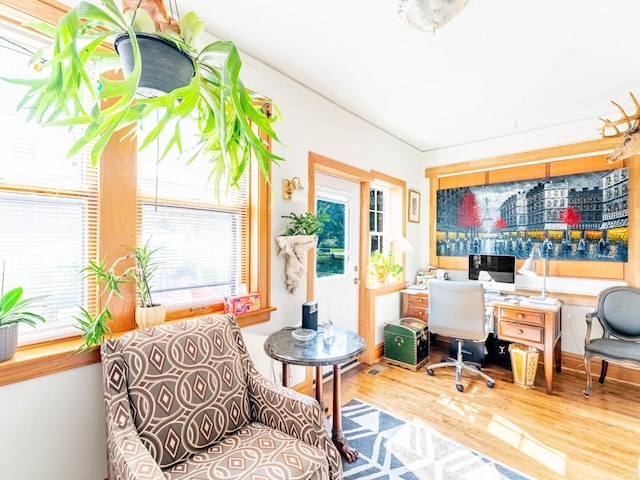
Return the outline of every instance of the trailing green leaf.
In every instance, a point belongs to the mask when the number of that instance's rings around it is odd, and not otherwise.
[[[0,298],[0,326],[4,326],[12,324],[21,323],[36,327],[37,322],[45,322],[45,317],[30,311],[27,309],[44,300],[45,296],[40,296],[29,298],[22,298],[24,291],[22,287],[16,287],[3,294]]]
[[[173,147],[182,156],[184,145],[192,146],[193,142],[184,142],[180,121],[193,121],[198,130],[194,147],[189,150],[189,162],[196,154],[211,164],[211,178],[217,188],[236,186],[253,156],[264,178],[269,181],[271,164],[284,159],[270,151],[269,144],[256,134],[256,126],[271,139],[280,142],[272,126],[279,116],[269,117],[259,106],[260,97],[247,91],[239,76],[242,64],[237,48],[232,42],[215,41],[198,51],[196,44],[205,24],[193,11],[181,18],[181,39],[168,32],[155,33],[193,57],[195,74],[190,84],[155,98],[135,98],[140,79],[142,61],[134,27],[149,30],[149,18],[141,11],[136,12],[134,26],[130,25],[133,15],[124,15],[114,0],[93,0],[80,2],[61,18],[54,30],[47,24],[33,24],[34,28],[54,36],[50,55],[45,55],[43,49],[36,52],[31,62],[42,62],[42,76],[31,79],[14,79],[8,80],[28,87],[18,107],[29,110],[27,118],[42,125],[63,126],[81,129],[83,134],[70,148],[68,157],[91,145],[91,160],[95,166],[115,132],[126,126],[141,122],[151,115],[157,114],[158,122],[138,143],[140,151],[158,140],[164,158]],[[123,34],[129,34],[133,51],[134,65],[132,72],[123,79],[108,78],[100,69],[104,60],[109,61],[117,55],[105,50],[104,45]],[[89,73],[98,67],[97,76]]]

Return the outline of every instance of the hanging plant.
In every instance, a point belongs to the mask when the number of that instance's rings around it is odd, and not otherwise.
[[[124,14],[112,0],[81,1],[60,19],[56,27],[43,23],[31,26],[52,37],[54,42],[49,48],[36,52],[32,60],[40,71],[36,78],[4,80],[27,86],[28,90],[18,107],[30,110],[28,118],[41,125],[80,128],[83,134],[67,153],[71,157],[86,147],[90,147],[93,166],[97,164],[105,147],[116,131],[128,126],[141,123],[146,117],[158,118],[157,124],[139,140],[139,151],[159,139],[162,159],[174,148],[189,161],[202,157],[211,164],[211,176],[216,186],[237,186],[252,154],[268,182],[271,162],[284,160],[270,151],[269,140],[279,141],[272,125],[276,119],[263,97],[247,90],[239,76],[242,63],[236,47],[231,41],[216,41],[198,49],[198,38],[204,27],[202,20],[193,12],[187,13],[179,21],[167,15],[162,1],[149,2],[137,0]],[[140,48],[150,36],[167,45],[178,53],[194,72],[188,74],[187,83],[164,93],[154,86],[141,85],[142,71],[157,55],[143,56]],[[106,77],[105,72],[119,67],[118,54],[105,46],[118,41],[118,50],[130,52],[129,59],[125,61],[125,77],[117,79]],[[197,130],[192,142],[186,141],[181,128],[182,121],[192,121]],[[172,74],[176,67],[174,62],[170,62],[151,76],[156,78]],[[268,138],[263,139],[254,131],[258,127]],[[91,74],[97,65],[98,80]],[[187,150],[184,146],[195,143]]]

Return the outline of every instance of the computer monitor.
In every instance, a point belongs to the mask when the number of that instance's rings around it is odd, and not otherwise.
[[[468,255],[468,281],[477,281],[483,284],[485,290],[496,291],[516,291],[516,257],[508,255],[474,254]]]

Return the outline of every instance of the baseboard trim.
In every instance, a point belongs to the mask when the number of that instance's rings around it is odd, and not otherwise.
[[[640,385],[640,370],[629,366],[624,366],[617,364],[609,363],[606,379],[620,381],[637,385]],[[562,367],[563,370],[569,370],[579,372],[585,372],[583,355],[563,351],[561,355]],[[591,369],[592,377],[599,377],[601,369],[601,360],[597,358],[591,359]],[[379,363],[384,358],[384,343],[380,343],[374,347],[375,357],[375,363]],[[448,348],[448,342],[443,339],[437,338],[436,341],[442,344],[444,348]],[[542,354],[539,358],[542,359]]]

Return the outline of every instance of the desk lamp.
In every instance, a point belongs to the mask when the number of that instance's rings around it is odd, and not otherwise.
[[[546,282],[547,272],[547,259],[541,254],[538,244],[533,249],[529,257],[518,271],[521,274],[527,276],[539,276],[535,270],[535,266],[537,259],[542,259],[543,263],[543,286],[540,296],[530,296],[528,300],[535,302],[546,302],[551,298],[547,296]]]

